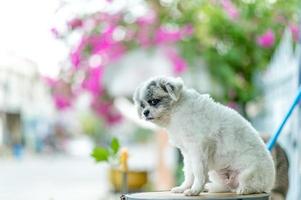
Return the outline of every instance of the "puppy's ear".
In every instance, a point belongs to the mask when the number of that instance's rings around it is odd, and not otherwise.
[[[178,78],[166,79],[161,80],[160,85],[161,88],[167,93],[168,93],[171,98],[175,101],[177,101],[179,98],[184,84],[182,79],[179,76]]]

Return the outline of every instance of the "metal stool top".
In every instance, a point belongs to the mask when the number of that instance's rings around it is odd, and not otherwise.
[[[198,196],[185,196],[182,194],[177,194],[169,192],[163,191],[165,192],[152,192],[138,193],[128,194],[122,195],[121,200],[269,200],[269,194],[264,193],[260,194],[242,195],[238,195],[234,193],[202,193]]]

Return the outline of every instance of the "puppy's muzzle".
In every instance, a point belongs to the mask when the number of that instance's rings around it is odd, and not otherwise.
[[[143,113],[143,115],[147,118],[149,116],[150,112],[149,110],[145,110]]]
[[[145,120],[153,120],[154,118],[150,115],[150,111],[149,110],[145,110],[143,113]]]

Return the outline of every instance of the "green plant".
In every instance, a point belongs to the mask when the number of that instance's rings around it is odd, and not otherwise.
[[[97,162],[107,162],[113,165],[119,164],[118,163],[118,155],[117,157],[120,148],[120,144],[118,139],[114,137],[108,147],[103,147],[99,146],[94,148],[91,154],[91,155],[95,160]]]

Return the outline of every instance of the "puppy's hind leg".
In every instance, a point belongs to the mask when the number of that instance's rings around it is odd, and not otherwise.
[[[209,180],[210,182],[205,185],[205,189],[210,193],[214,193],[229,192],[231,191],[229,187],[225,184],[225,180],[215,171],[209,171],[208,176],[209,174]]]
[[[256,193],[269,192],[269,188],[267,186],[267,181],[269,178],[270,177],[266,177],[265,170],[265,169],[258,167],[253,166],[253,167],[246,169],[240,173],[238,178],[239,184],[239,185],[236,190],[236,193],[239,194],[251,194]]]

